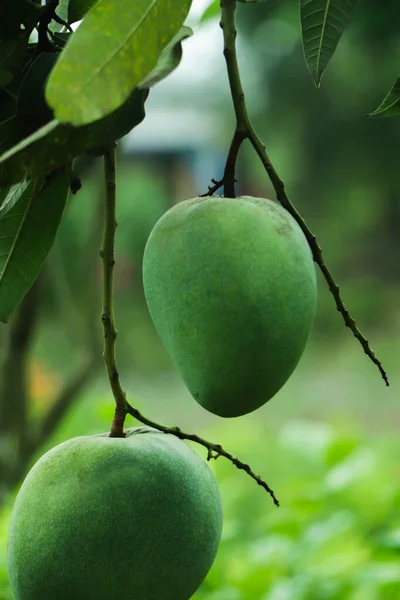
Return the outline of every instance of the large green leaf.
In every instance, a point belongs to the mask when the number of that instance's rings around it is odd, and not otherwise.
[[[61,122],[83,125],[101,118],[115,110],[127,99],[132,91],[153,69],[161,52],[181,27],[190,9],[191,0],[118,0],[100,0],[87,15],[64,49],[57,64],[48,81],[46,93],[47,101],[55,111],[56,118]]]
[[[69,0],[68,15],[68,19],[70,23],[76,22],[82,19],[86,14],[94,5],[99,0]]]
[[[392,88],[377,109],[368,116],[396,116],[400,115],[400,75],[395,82]]]
[[[69,186],[69,176],[60,172],[56,177],[38,189],[35,183],[30,184],[10,211],[0,217],[0,320],[6,322],[13,311],[33,284],[53,243],[67,201]]]
[[[8,151],[0,157],[0,186],[6,186],[19,181],[25,177],[32,178],[48,173],[89,149],[93,149],[107,144],[122,137],[142,121],[145,115],[144,104],[149,91],[136,89],[122,106],[113,113],[96,122],[78,128],[68,124],[61,124],[56,120],[51,121]]]
[[[302,35],[304,52],[306,61],[311,74],[317,86],[320,84],[321,77],[331,58],[345,29],[349,22],[359,0],[300,0],[300,8]]]
[[[156,66],[140,85],[141,88],[150,88],[166,77],[175,69],[179,66],[182,58],[182,41],[192,36],[193,32],[191,28],[183,26],[167,45],[161,53],[157,62]]]

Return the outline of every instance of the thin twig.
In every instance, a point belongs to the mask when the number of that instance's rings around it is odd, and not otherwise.
[[[290,201],[286,193],[283,181],[279,177],[270,160],[263,143],[258,136],[250,121],[247,110],[244,92],[240,76],[236,47],[236,33],[235,18],[236,0],[221,0],[221,26],[224,36],[224,54],[226,61],[231,92],[237,122],[236,133],[241,135],[243,139],[249,139],[264,167],[274,188],[278,200],[297,222],[301,228],[310,246],[314,260],[318,265],[326,281],[335,301],[337,310],[341,313],[345,324],[360,343],[365,353],[378,368],[385,383],[389,385],[388,377],[382,365],[371,348],[369,342],[360,331],[343,302],[340,293],[339,288],[334,279],[323,258],[321,249],[315,236],[299,213]]]
[[[70,24],[64,20],[60,17],[54,12],[52,19],[57,23],[64,26],[64,27],[68,29],[69,33],[74,33],[74,31]]]
[[[221,455],[234,464],[238,469],[243,470],[254,480],[269,493],[276,506],[280,505],[273,491],[261,477],[253,472],[250,466],[223,449],[221,445],[212,443],[194,434],[185,433],[178,427],[167,427],[150,420],[129,404],[121,384],[115,354],[115,345],[117,334],[114,315],[114,291],[113,274],[115,262],[114,251],[116,224],[116,187],[115,183],[116,167],[115,144],[109,147],[104,155],[106,192],[105,207],[105,223],[102,249],[100,253],[103,263],[103,302],[102,319],[104,331],[104,350],[103,355],[109,380],[116,406],[110,437],[124,437],[124,424],[127,413],[142,423],[166,434],[174,435],[180,439],[194,442],[206,448],[208,452],[207,460],[216,459]]]
[[[110,384],[116,404],[115,415],[111,428],[110,437],[124,437],[123,427],[127,410],[126,396],[120,383],[115,354],[115,342],[117,335],[114,316],[114,267],[115,263],[114,252],[115,231],[117,226],[116,217],[116,144],[111,144],[107,149],[104,155],[105,187],[106,187],[105,201],[104,232],[102,248],[100,253],[103,263],[103,296],[102,319],[104,331],[104,348],[103,355]]]
[[[134,408],[128,403],[127,409],[129,414],[145,425],[156,429],[166,434],[174,435],[180,439],[194,442],[206,448],[208,452],[206,460],[217,459],[221,456],[227,459],[235,465],[239,470],[243,470],[264,489],[267,491],[273,500],[275,505],[279,507],[279,503],[273,491],[263,479],[258,475],[254,473],[250,466],[228,452],[219,444],[215,444],[204,439],[195,434],[184,433],[179,427],[169,427],[163,426],[143,416],[138,410]]]

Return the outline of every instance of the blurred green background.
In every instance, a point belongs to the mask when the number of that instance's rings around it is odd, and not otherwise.
[[[304,356],[291,379],[269,404],[248,417],[226,420],[208,414],[191,399],[156,334],[145,305],[141,281],[141,259],[147,236],[159,216],[173,203],[206,191],[212,177],[220,177],[234,122],[227,88],[217,19],[204,23],[186,43],[182,66],[150,95],[147,120],[119,146],[116,288],[117,348],[122,380],[132,403],[149,417],[166,424],[175,424],[219,443],[253,467],[275,491],[282,505],[278,510],[260,487],[222,458],[211,465],[221,486],[225,515],[223,539],[215,564],[195,598],[199,600],[381,600],[400,598],[400,446],[398,442],[400,373],[400,279],[399,275],[400,195],[398,178],[400,119],[368,119],[397,76],[400,36],[395,1],[361,3],[318,90],[314,87],[303,60],[297,1],[271,2],[238,7],[240,27],[239,47],[250,112],[293,201],[317,235],[327,260],[341,287],[343,298],[389,373],[391,386],[386,388],[377,371],[344,325],[322,278],[319,282],[319,304],[315,327]],[[18,485],[32,462],[51,446],[73,436],[108,430],[114,410],[102,363],[100,309],[101,267],[98,255],[101,237],[103,193],[100,162],[85,160],[76,163],[84,188],[71,198],[57,241],[34,293],[19,310],[31,315],[32,338],[26,360],[17,355],[15,372],[9,368],[10,334],[18,319],[0,329],[0,501],[0,600],[12,600],[6,565],[6,541],[9,516]],[[273,192],[252,151],[246,147],[240,158],[238,192],[272,198]],[[67,389],[71,392],[62,407],[60,421],[44,435],[41,425]],[[23,443],[31,437],[41,441],[30,456]],[[193,23],[208,2],[194,2]]]

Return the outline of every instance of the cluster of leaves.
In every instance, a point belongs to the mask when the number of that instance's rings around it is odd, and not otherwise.
[[[0,240],[0,320],[5,322],[35,280],[53,243],[68,196],[69,182],[68,173],[74,158],[85,152],[101,154],[104,147],[125,135],[141,122],[145,116],[144,105],[151,87],[170,73],[180,62],[182,51],[181,42],[193,32],[183,25],[193,0],[187,0],[177,3],[172,0],[139,0],[132,6],[131,0],[124,0],[117,3],[112,0],[48,0],[44,5],[38,0],[5,0],[0,8],[0,223],[2,233]],[[305,58],[317,86],[336,48],[342,34],[354,13],[358,0],[300,0],[301,25]],[[400,84],[398,79],[389,94],[373,114],[391,115],[400,113]],[[220,0],[214,0],[201,18],[203,22],[220,12]],[[50,220],[46,216],[51,195]],[[70,25],[82,21],[75,31]]]
[[[336,49],[342,34],[349,23],[358,4],[359,0],[336,0],[332,1],[322,0],[300,0],[300,12],[303,44],[305,57],[308,67],[316,85],[319,86],[322,75]],[[385,116],[400,115],[400,75],[389,93],[378,108],[371,114]]]
[[[5,322],[35,280],[53,243],[67,199],[70,179],[68,175],[74,158],[83,153],[101,154],[104,147],[125,135],[145,118],[144,106],[150,88],[178,66],[182,52],[181,41],[191,35],[191,30],[183,25],[192,3],[188,0],[177,3],[172,0],[139,0],[132,6],[131,0],[124,0],[117,3],[112,0],[48,0],[44,5],[38,0],[5,0],[0,9],[0,198],[0,320]],[[358,0],[300,0],[301,25],[305,57],[310,71],[317,86],[336,48],[342,34],[354,13]],[[391,115],[400,113],[400,87],[398,79],[388,96],[373,114]],[[201,18],[203,22],[220,12],[220,0],[214,0]],[[79,28],[71,26],[81,20]]]
[[[86,152],[96,155],[101,154],[104,147],[125,135],[143,120],[145,113],[144,106],[150,88],[176,68],[181,60],[183,40],[191,35],[191,29],[183,26],[192,0],[176,3],[171,0],[142,0],[135,3],[106,0],[97,3],[92,0],[49,0],[45,5],[27,0],[10,0],[1,6],[0,51],[0,281],[0,320],[5,322],[34,282],[53,243],[67,201],[69,186],[74,192],[76,178],[70,174],[73,158]],[[80,26],[74,30],[70,25],[80,20]]]
[[[265,427],[254,424],[244,429],[239,423],[207,433],[212,437],[219,437],[249,459],[259,471],[266,471],[280,490],[282,507],[267,509],[263,490],[245,484],[242,476],[223,460],[211,463],[219,481],[224,505],[224,524],[223,537],[217,558],[206,580],[194,597],[199,600],[368,600],[397,598],[400,593],[400,568],[397,560],[400,547],[400,496],[396,482],[399,456],[396,440],[372,441],[351,428],[339,430],[326,424],[302,421],[291,421],[276,435],[265,436]],[[13,600],[7,577],[5,549],[9,509],[5,508],[0,519],[0,600]],[[109,420],[109,400],[103,403]],[[254,444],[255,439],[263,439],[262,447]]]

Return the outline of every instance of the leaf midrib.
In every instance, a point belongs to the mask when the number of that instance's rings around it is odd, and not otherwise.
[[[81,88],[80,86],[80,91],[85,90],[92,82],[108,65],[121,51],[129,39],[134,33],[132,31],[126,35],[117,48],[107,60],[107,61],[100,66],[91,76]],[[154,8],[158,0],[153,0],[151,4],[141,18],[137,23],[134,30],[135,31],[144,23]]]
[[[25,213],[18,228],[14,241],[8,254],[8,257],[0,274],[0,287],[4,280],[5,275],[8,268],[15,249],[17,243],[20,238],[21,233],[26,221],[32,203],[38,194],[33,190],[29,201],[26,207]]]
[[[326,6],[322,27],[320,39],[319,49],[317,59],[316,70],[316,74],[319,81],[319,77],[320,79],[319,69],[321,54],[322,47],[323,43],[323,39],[326,27],[327,20],[327,16],[330,8],[331,0],[328,0]]]

